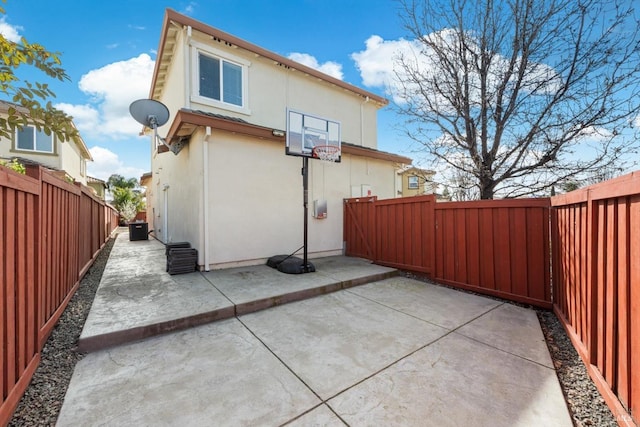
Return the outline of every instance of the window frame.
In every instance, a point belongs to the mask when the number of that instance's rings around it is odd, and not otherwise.
[[[412,176],[408,176],[408,189],[419,189],[420,187],[420,181],[418,176],[416,175],[410,175]],[[415,181],[414,185],[413,183],[412,185],[412,181]]]
[[[247,60],[233,56],[220,50],[204,44],[192,41],[191,46],[191,101],[214,107],[244,114],[250,115],[251,113],[248,107],[248,76],[251,63]],[[220,61],[220,100],[200,95],[200,54],[216,59]],[[223,71],[225,62],[232,65],[240,67],[241,76],[240,80],[241,84],[241,98],[242,104],[238,105],[224,101],[224,75]]]
[[[43,129],[39,131],[35,125],[27,124],[22,127],[22,129],[16,127],[14,134],[14,150],[18,151],[41,154],[52,155],[56,155],[56,138],[54,134],[46,135]],[[20,132],[23,132],[29,128],[33,129],[33,149],[24,148],[19,146],[19,136]],[[49,151],[41,150],[37,149],[37,137],[39,133],[50,139],[51,143],[51,150]]]

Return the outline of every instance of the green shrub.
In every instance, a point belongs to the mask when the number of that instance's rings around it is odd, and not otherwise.
[[[1,161],[0,159],[0,166],[3,166],[23,175],[26,174],[26,170],[25,166],[16,159],[11,160],[10,162],[6,161]]]

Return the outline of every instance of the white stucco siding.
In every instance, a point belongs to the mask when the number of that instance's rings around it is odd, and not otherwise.
[[[183,45],[183,53],[195,58],[198,49],[204,45],[209,46],[212,52],[222,52],[225,59],[245,64],[246,80],[246,111],[242,112],[234,108],[225,109],[218,103],[207,104],[202,98],[193,98],[185,105],[189,108],[241,118],[253,124],[280,129],[286,129],[286,109],[290,108],[341,122],[342,141],[377,149],[376,114],[379,106],[361,96],[349,91],[295,70],[280,66],[269,60],[238,48],[233,48],[205,37],[194,31],[192,38],[193,42],[188,52]],[[177,54],[172,62],[172,74],[174,68],[183,67],[184,61]],[[184,83],[175,81],[172,76],[167,88],[184,87]],[[198,76],[192,71],[181,75],[193,79]],[[167,99],[178,95],[166,93],[162,96]],[[188,63],[193,67],[195,62],[191,59]]]
[[[276,254],[292,252],[302,244],[302,182],[300,172],[301,159],[285,156],[283,144],[246,138],[227,133],[217,133],[213,130],[213,141],[210,146],[210,201],[212,264],[219,264],[257,260]]]
[[[202,168],[203,162],[200,139],[194,138],[191,143],[186,145],[177,156],[170,152],[158,154],[153,163],[153,174],[152,183],[154,196],[148,209],[148,215],[153,215],[153,222],[154,234],[165,243],[186,241],[199,250],[199,259],[203,262],[201,247],[202,243]]]
[[[75,143],[70,141],[57,144],[60,156],[60,169],[64,170],[69,176],[73,177],[76,181],[86,185],[86,161],[82,156],[79,149]]]
[[[219,268],[260,263],[272,255],[292,253],[303,245],[303,203],[302,158],[285,155],[283,144],[214,131],[209,151],[210,177],[209,195],[210,203],[211,268]],[[350,197],[352,185],[369,184],[378,196],[385,198],[393,197],[395,171],[391,163],[361,157],[345,155],[341,164],[328,164],[315,160],[310,160],[309,185],[309,233],[308,250],[311,257],[342,253],[343,225],[343,199]],[[326,219],[313,218],[313,203],[315,199],[327,200],[328,214]],[[187,204],[182,209],[190,209]]]

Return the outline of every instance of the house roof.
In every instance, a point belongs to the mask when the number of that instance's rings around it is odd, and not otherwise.
[[[424,175],[435,175],[436,173],[435,171],[431,170],[423,169],[413,166],[407,166],[402,170],[398,171],[398,174],[412,173],[416,173]]]
[[[86,179],[87,183],[92,183],[106,185],[106,183],[105,181],[95,177],[90,176],[86,176]]]
[[[147,182],[145,182],[151,180],[152,176],[152,172],[147,172],[143,174],[142,174],[140,178],[140,185],[143,187],[145,187]]]
[[[177,113],[166,138],[168,144],[176,143],[184,138],[190,137],[199,126],[209,126],[219,131],[225,131],[273,141],[285,142],[286,136],[285,131],[252,124],[242,119],[196,110],[182,108]],[[341,151],[346,154],[371,158],[403,164],[409,164],[413,161],[408,157],[343,142]],[[160,146],[157,151],[162,152],[169,151],[165,146]]]
[[[330,84],[344,89],[362,97],[377,102],[381,107],[386,105],[390,102],[385,98],[335,78],[270,51],[232,35],[181,14],[171,9],[166,9],[160,40],[150,93],[150,98],[159,99],[164,88],[168,72],[169,64],[172,58],[177,34],[180,29],[186,26],[208,35],[215,40],[226,43],[228,45],[246,50],[257,56],[271,60],[274,64],[293,71],[299,71],[311,77],[322,80]]]

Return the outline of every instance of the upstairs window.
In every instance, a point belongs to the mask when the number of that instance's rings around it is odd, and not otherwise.
[[[409,176],[408,179],[408,188],[411,189],[418,189],[419,187],[419,180],[418,176]]]
[[[38,131],[35,126],[24,126],[23,128],[16,131],[16,149],[20,150],[47,153],[54,153],[53,134],[47,136],[43,129]]]
[[[198,94],[203,97],[240,107],[243,107],[243,70],[242,66],[229,61],[199,52],[198,58],[199,66],[199,90]]]

